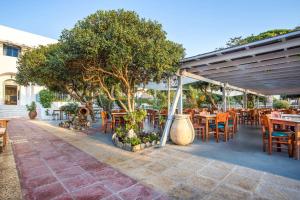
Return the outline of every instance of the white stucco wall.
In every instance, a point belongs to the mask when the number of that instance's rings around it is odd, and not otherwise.
[[[10,45],[18,47],[21,49],[21,54],[28,49],[36,47],[40,45],[45,45],[55,43],[58,41],[56,40],[42,36],[19,30],[5,26],[0,25],[0,109],[5,110],[5,112],[9,112],[11,110],[12,113],[17,113],[16,110],[24,110],[25,105],[29,104],[33,101],[36,101],[36,97],[41,89],[44,88],[36,85],[22,86],[18,85],[18,105],[4,105],[5,101],[5,81],[10,80],[14,80],[17,72],[17,62],[18,58],[10,56],[3,55],[3,45]]]

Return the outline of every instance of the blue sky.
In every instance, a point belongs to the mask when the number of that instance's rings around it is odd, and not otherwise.
[[[192,56],[197,54],[215,50],[216,48],[224,46],[228,39],[235,36],[245,36],[262,32],[266,30],[277,28],[293,28],[300,25],[300,0],[207,0],[205,1],[197,0],[112,0],[21,0],[17,1],[1,1],[0,24],[42,35],[57,39],[64,28],[71,28],[77,21],[94,12],[101,9],[105,10],[122,8],[136,11],[140,16],[156,20],[163,24],[164,29],[168,34],[169,39],[182,44],[186,49],[187,56]]]

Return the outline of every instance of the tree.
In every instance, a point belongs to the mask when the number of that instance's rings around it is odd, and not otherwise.
[[[202,100],[204,100],[211,105],[212,109],[214,110],[218,109],[217,102],[218,102],[222,99],[219,96],[219,95],[214,94],[213,91],[218,91],[220,88],[220,86],[214,85],[210,83],[204,82],[202,82],[198,81],[200,82],[191,83],[190,85],[195,89],[197,89],[201,91],[202,95],[203,95],[206,97]]]
[[[49,90],[44,89],[39,92],[40,101],[41,105],[45,108],[50,108],[55,96],[54,97],[54,93]]]
[[[19,84],[23,85],[27,85],[32,82],[41,86],[46,86],[50,90],[56,92],[60,92],[68,94],[74,99],[79,102],[86,105],[89,110],[90,110],[91,116],[94,120],[92,105],[93,99],[97,96],[98,90],[95,84],[88,82],[84,80],[82,70],[77,68],[73,67],[73,63],[68,61],[68,55],[62,51],[63,47],[60,43],[47,46],[40,46],[34,49],[30,50],[26,52],[19,58],[17,67],[18,71],[16,76],[16,80]]]
[[[293,29],[275,29],[263,32],[259,34],[255,35],[253,34],[249,36],[244,38],[241,36],[230,38],[228,42],[226,43],[226,47],[232,47],[246,44],[260,40],[269,38],[284,34],[294,31],[299,30],[299,27],[297,27]]]
[[[184,49],[181,45],[166,39],[166,32],[162,30],[162,26],[159,23],[141,18],[134,12],[130,11],[121,10],[111,11],[99,11],[78,22],[71,30],[64,30],[60,40],[63,46],[64,53],[68,55],[68,62],[75,63],[71,67],[83,69],[84,73],[84,80],[93,84],[97,84],[106,95],[113,101],[118,101],[123,108],[128,112],[133,112],[135,109],[135,93],[138,85],[147,83],[150,81],[159,81],[167,77],[175,72],[179,69],[179,62],[184,56]]]

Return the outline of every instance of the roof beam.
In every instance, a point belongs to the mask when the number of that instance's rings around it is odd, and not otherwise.
[[[186,62],[182,64],[181,68],[191,68],[189,67],[200,65],[213,63],[231,59],[241,58],[246,56],[250,56],[263,53],[270,52],[282,49],[286,49],[292,47],[299,46],[300,44],[300,38],[296,38],[283,42],[281,42],[264,46],[253,48],[248,49],[250,50],[244,50],[236,52],[213,57],[204,59],[201,60],[201,58],[198,60],[194,61]],[[257,57],[253,57],[254,59]]]
[[[213,64],[206,66],[199,67],[195,66],[187,70],[190,72],[196,72],[200,71],[202,73],[201,74],[205,75],[205,70],[209,70],[226,68],[231,66],[235,66],[244,65],[248,63],[252,63],[258,61],[262,63],[273,62],[271,61],[275,62],[277,61],[273,59],[275,59],[283,57],[287,58],[287,57],[295,55],[300,54],[300,48],[296,48],[294,49],[290,49],[282,52],[278,52],[262,55],[257,56],[249,58],[246,58],[238,60],[233,61],[229,61],[225,63]]]
[[[281,40],[282,41],[289,37],[296,37],[300,35],[300,31],[296,31],[281,35],[257,41],[246,44],[233,47],[227,48],[220,50],[207,53],[198,55],[183,59],[183,62],[199,59],[204,57],[208,57],[216,54],[217,53],[225,54],[228,53],[233,52],[237,50],[250,48],[259,45],[263,45],[267,43],[269,43],[273,41],[277,41]]]
[[[231,75],[241,75],[245,74],[261,72],[270,71],[274,70],[281,69],[293,68],[300,67],[300,61],[294,61],[296,62],[282,63],[283,64],[269,65],[260,67],[248,68],[243,70],[239,70],[228,72],[226,72],[218,74],[214,74],[208,77],[215,79],[213,78],[216,78],[225,77]]]
[[[270,80],[278,79],[282,79],[284,78],[288,80],[291,79],[296,78],[294,77],[300,78],[299,76],[300,74],[300,69],[296,71],[287,72],[289,73],[284,72],[280,73],[276,72],[276,73],[265,74],[261,74],[252,76],[246,75],[246,74],[240,77],[234,77],[236,76],[230,77],[225,77],[218,79],[218,81],[222,81],[231,82],[235,80],[242,80],[243,82],[248,80],[252,81],[267,80],[272,79]]]
[[[184,70],[180,74],[183,76],[187,77],[201,81],[202,81],[214,84],[219,86],[223,86],[226,84],[218,81],[217,81],[206,78],[205,77],[190,73]],[[242,88],[237,87],[232,85],[227,84],[227,86],[226,87],[231,89],[243,92],[245,92],[260,96],[266,96],[263,94],[261,94],[254,91],[249,90]]]

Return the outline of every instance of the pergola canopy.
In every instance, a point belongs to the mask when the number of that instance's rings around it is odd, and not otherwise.
[[[223,83],[228,83],[229,85],[267,95],[286,94],[300,94],[300,31],[296,31],[290,33],[258,41],[244,45],[229,48],[198,55],[183,59],[181,63],[181,70],[185,71],[187,75],[198,77],[201,77]]]

